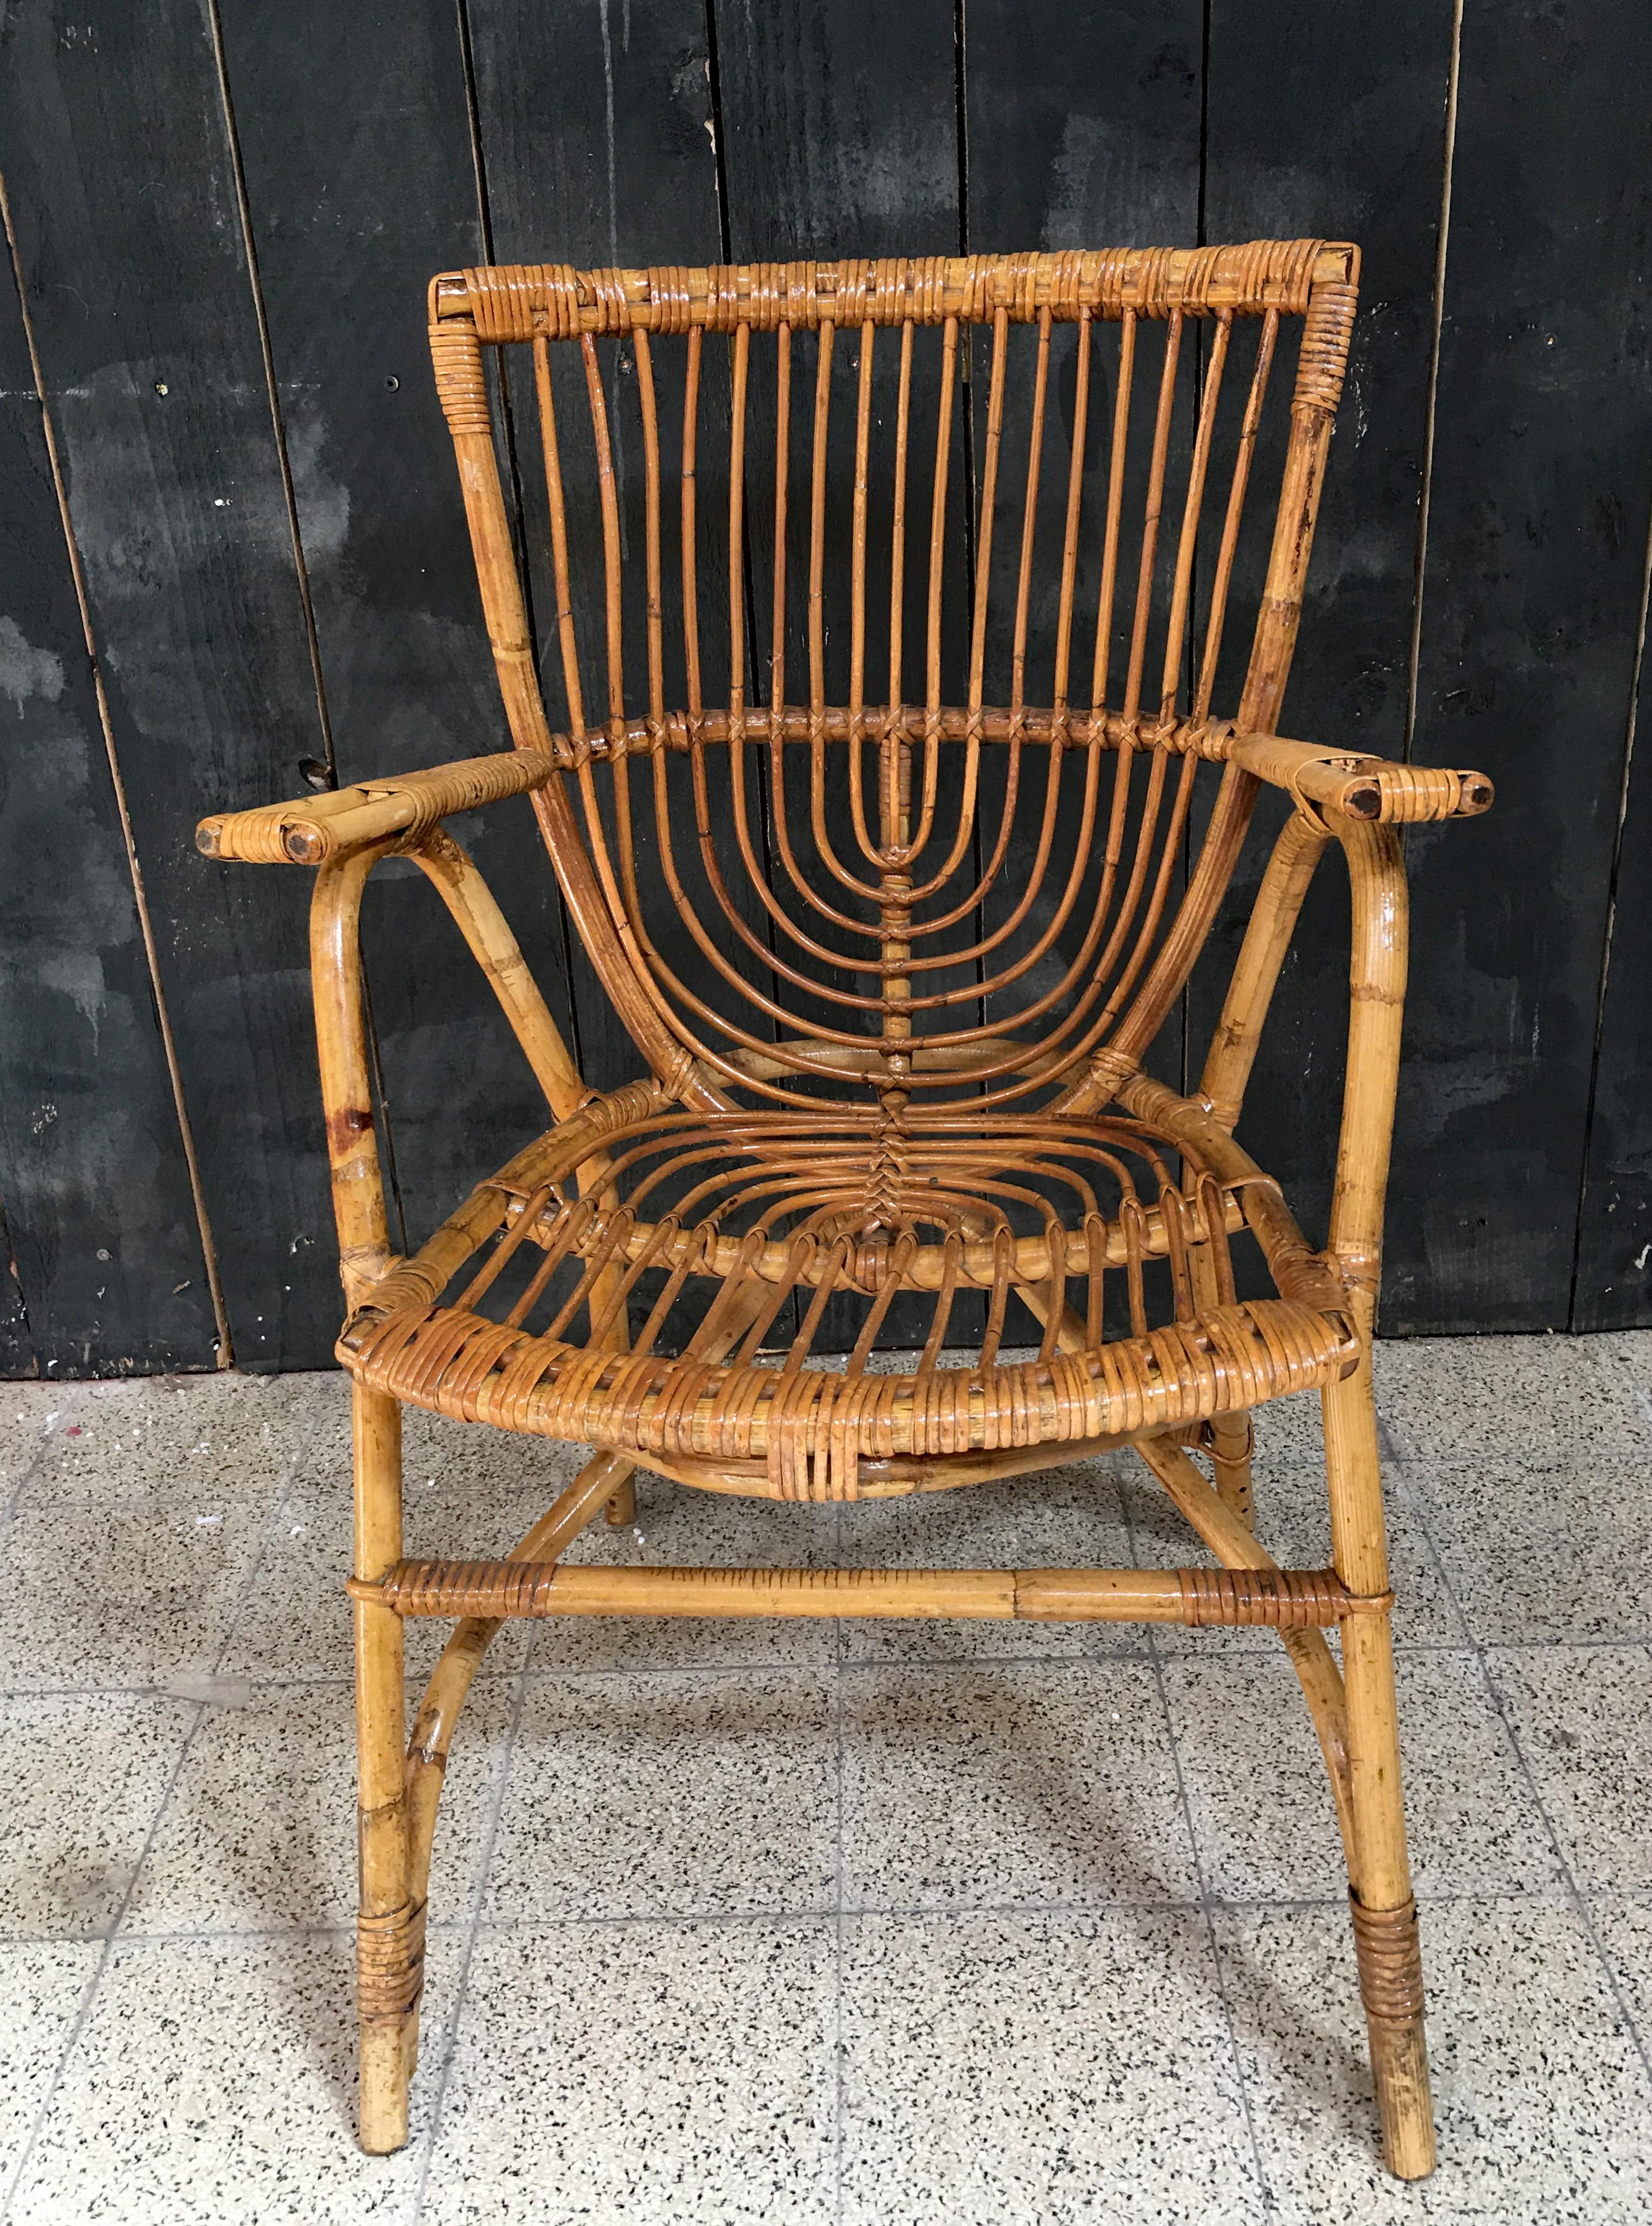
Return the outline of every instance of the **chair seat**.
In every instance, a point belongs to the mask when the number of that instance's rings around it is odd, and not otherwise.
[[[1236,1298],[1228,1240],[1246,1227],[1247,1195],[1278,1188],[1261,1175],[1223,1179],[1152,1122],[1121,1116],[972,1117],[967,1103],[889,1116],[682,1110],[651,1085],[632,1085],[550,1132],[478,1191],[418,1255],[392,1270],[346,1327],[339,1358],[368,1387],[451,1415],[634,1455],[684,1482],[797,1498],[836,1498],[970,1482],[1048,1463],[1047,1447],[1082,1448],[1198,1425],[1346,1374],[1358,1357],[1339,1282],[1319,1263],[1272,1297]],[[960,1299],[973,1291],[985,1302],[970,1365],[946,1349]],[[897,1296],[911,1352],[875,1350]],[[1033,1358],[1000,1358],[1037,1340]]]

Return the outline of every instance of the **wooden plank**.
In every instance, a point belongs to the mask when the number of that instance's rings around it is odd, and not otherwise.
[[[29,1326],[27,1305],[3,1203],[0,1201],[0,1374],[10,1379],[33,1377],[40,1372],[38,1351]]]
[[[93,7],[68,39],[43,10],[12,18],[0,86],[0,119],[23,270],[61,450],[140,862],[143,870],[239,1364],[257,1369],[321,1364],[330,1353],[339,1309],[329,1266],[330,1212],[315,1114],[302,901],[283,875],[205,865],[193,849],[193,823],[202,804],[269,802],[290,792],[318,745],[315,702],[208,22],[181,0],[147,8]]]
[[[149,10],[92,7],[66,36],[45,10],[11,17],[0,80],[0,119],[20,255],[108,684],[111,713],[240,1362],[256,1368],[321,1360],[329,1351],[337,1304],[301,1261],[327,1235],[327,1210],[308,1053],[302,915],[273,878],[205,868],[193,851],[192,823],[202,800],[268,801],[291,787],[299,760],[315,751],[315,704],[207,23],[199,10],[172,0]]]
[[[1306,0],[1273,0],[1265,11],[1219,0],[1211,19],[1204,220],[1208,238],[1316,236],[1350,238],[1363,249],[1362,302],[1316,537],[1298,652],[1281,716],[1283,732],[1399,757],[1404,755],[1419,493],[1423,464],[1452,10],[1442,0],[1409,0],[1385,12],[1380,38],[1357,11],[1314,10]],[[1347,881],[1337,855],[1323,862],[1276,995],[1241,1129],[1282,1183],[1306,1228],[1323,1231],[1328,1216],[1340,1098],[1346,1006]],[[1195,1081],[1285,803],[1266,797],[1207,956],[1189,988],[1189,1052]],[[1398,1160],[1392,1193],[1399,1218],[1389,1247],[1390,1274],[1402,1282],[1416,1274],[1419,1220],[1442,1205],[1431,1161]],[[1227,660],[1217,710],[1231,716],[1239,675]],[[1258,584],[1254,563],[1235,580],[1235,614]],[[1235,1265],[1252,1269],[1247,1292],[1260,1290],[1261,1269],[1242,1246]],[[1257,499],[1273,489],[1259,455]],[[1282,375],[1294,369],[1294,338],[1283,350]],[[1241,655],[1249,628],[1232,628]]]
[[[1419,761],[1482,766],[1498,783],[1497,807],[1484,819],[1411,843],[1415,956],[1396,1162],[1418,1169],[1394,1198],[1385,1324],[1391,1329],[1562,1328],[1568,1321],[1592,1044],[1652,492],[1652,427],[1641,284],[1652,241],[1652,181],[1644,158],[1652,113],[1652,22],[1643,10],[1593,8],[1558,22],[1545,7],[1475,3],[1465,18],[1415,749]]]
[[[480,605],[451,442],[435,393],[426,337],[428,282],[435,272],[485,259],[459,22],[445,0],[383,12],[338,10],[308,0],[277,10],[231,0],[221,8],[226,55],[339,779],[447,762],[510,745]],[[543,1101],[484,980],[416,868],[383,868],[364,907],[364,942],[401,1200],[413,1241],[548,1120]],[[455,822],[454,830],[488,877],[559,1020],[569,1030],[561,904],[531,811],[506,803]]]
[[[67,1377],[213,1366],[215,1327],[194,1207],[16,286],[9,258],[0,266],[0,692],[8,743],[0,759],[0,1190],[3,1190],[5,1251],[0,1261],[0,1373]]]

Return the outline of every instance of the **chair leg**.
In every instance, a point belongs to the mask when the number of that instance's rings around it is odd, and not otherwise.
[[[1212,1461],[1216,1489],[1233,1514],[1249,1529],[1254,1529],[1254,1503],[1252,1477],[1254,1426],[1251,1414],[1213,1416],[1210,1426]]]
[[[369,2153],[388,2153],[405,2144],[408,2128],[408,2089],[417,2045],[418,2003],[423,1978],[424,1910],[410,1898],[409,1839],[404,1789],[405,1726],[402,1622],[393,1610],[357,1601],[355,1617],[360,1895],[358,1929],[358,1979],[361,2145]],[[372,1580],[379,1578],[401,1553],[400,1406],[394,1399],[354,1385],[355,1573]]]
[[[1405,2180],[1425,2178],[1435,2166],[1435,2141],[1424,2023],[1424,1996],[1416,1911],[1411,1889],[1401,1781],[1390,1612],[1386,1606],[1363,1609],[1342,1623],[1352,1799],[1353,1851],[1350,1883],[1355,1943],[1385,2156],[1389,2170]],[[1355,1376],[1324,1392],[1333,1561],[1350,1592],[1369,1600],[1388,1591],[1379,1467],[1368,1356]]]
[[[633,1472],[608,1499],[605,1507],[605,1519],[609,1527],[627,1528],[634,1524],[636,1518],[636,1492]]]

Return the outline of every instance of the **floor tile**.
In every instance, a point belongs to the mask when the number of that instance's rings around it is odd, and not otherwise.
[[[1172,1753],[1153,1671],[1146,1663],[1099,1660],[1030,1668],[986,1663],[959,1670],[889,1664],[845,1671],[843,1833],[845,1904],[868,1909],[1192,1898],[1198,1889]]]
[[[1446,1904],[1423,1911],[1424,1949],[1430,1985],[1429,2032],[1439,2134],[1439,2167],[1430,2180],[1404,2187],[1382,2170],[1346,1910],[1233,1910],[1214,1918],[1264,2168],[1281,2226],[1429,2221],[1478,2226],[1628,2226],[1646,2217],[1646,2177],[1652,2169],[1652,2089],[1585,1930],[1564,1900]]]
[[[197,1376],[142,1377],[85,1385],[75,1408],[55,1432],[54,1458],[33,1479],[24,1495],[29,1504],[153,1502],[171,1504],[251,1496],[280,1483],[303,1449],[335,1419],[341,1396],[337,1373],[257,1376],[229,1371]]]
[[[466,2012],[449,2078],[420,2226],[562,2226],[562,2222],[624,2221],[626,2226],[762,2222],[762,2226],[824,2226],[834,2218],[833,2117],[836,2086],[834,1926],[827,1920],[576,1926],[481,1931],[471,1965]]]
[[[1652,1330],[1643,1329],[1637,1331],[1604,1332],[1585,1341],[1604,1352],[1614,1367],[1622,1372],[1630,1384],[1636,1403],[1643,1415],[1652,1419]]]
[[[154,1696],[66,1694],[10,1699],[0,1710],[0,1780],[7,1787],[10,1814],[0,1836],[0,1935],[78,1939],[103,1932],[118,1915],[197,1712],[192,1706]]]
[[[1206,1662],[1182,1658],[1165,1664],[1166,1690],[1205,1878],[1211,1893],[1235,1900],[1342,1894],[1346,1875],[1324,1761],[1293,1671],[1280,1649],[1275,1657]],[[1414,1873],[1420,1892],[1513,1892],[1542,1887],[1558,1875],[1553,1851],[1524,1774],[1473,1654],[1428,1651],[1400,1657],[1397,1663],[1402,1765]]]
[[[1406,1486],[1420,1498],[1447,1577],[1475,1638],[1491,1644],[1551,1638],[1638,1639],[1652,1632],[1652,1472],[1644,1456],[1627,1460],[1493,1451],[1475,1459],[1420,1462],[1405,1472]]]
[[[1652,1886],[1652,1780],[1648,1772],[1648,1732],[1652,1721],[1652,1657],[1642,1649],[1551,1647],[1530,1650],[1496,1649],[1488,1652],[1488,1666],[1574,1877],[1585,1889]]]
[[[1623,2002],[1640,2036],[1642,2048],[1652,2055],[1652,1898],[1645,1895],[1597,1894],[1587,1898],[1588,1916],[1617,1982]]]
[[[1392,1585],[1395,1594],[1395,1645],[1463,1645],[1467,1636],[1423,1525],[1390,1474],[1386,1508]],[[1328,1495],[1323,1460],[1310,1466],[1300,1463],[1258,1464],[1255,1479],[1257,1536],[1278,1562],[1287,1568],[1322,1568],[1331,1564]],[[1142,1562],[1161,1566],[1214,1567],[1216,1560],[1184,1521],[1160,1485],[1139,1466],[1124,1487],[1137,1556]],[[1278,1634],[1262,1628],[1191,1630],[1174,1624],[1153,1626],[1153,1644],[1161,1656],[1225,1653],[1280,1654]]]
[[[104,1953],[101,1942],[30,1942],[0,1944],[0,2207],[3,2204],[41,2109],[47,2098],[92,1976]]]
[[[0,1500],[10,1497],[32,1472],[48,1461],[57,1448],[57,1438],[63,1428],[74,1423],[90,1386],[16,1379],[0,1385]]]
[[[836,1506],[791,1504],[703,1491],[639,1471],[636,1525],[614,1530],[600,1518],[569,1549],[569,1562],[626,1566],[831,1567],[838,1561],[839,1510]],[[565,1617],[535,1624],[531,1658],[534,1670],[683,1668],[765,1664],[823,1665],[836,1659],[838,1631],[830,1621],[815,1619]]]
[[[353,1949],[346,1935],[118,1943],[66,2068],[14,2200],[11,2226],[352,2226],[358,2220],[410,2222],[443,2041],[442,2023],[456,1983],[458,1941],[437,1933],[430,1939],[424,2064],[413,2086],[413,2141],[394,2158],[366,2158],[354,2141]]]
[[[131,1896],[124,1929],[143,1933],[225,1930],[264,1931],[349,1923],[358,1904],[353,1697],[351,1687],[255,1688],[244,1706],[209,1709],[185,1758]],[[473,1687],[461,1715],[445,1781],[432,1867],[431,1916],[450,1920],[469,1914],[477,1894],[492,1788],[502,1766],[515,1687],[511,1680],[482,1677]]]
[[[177,1504],[30,1505],[16,1511],[0,1549],[0,1686],[11,1689],[153,1686],[177,1673],[210,1670],[228,1632],[239,1594],[254,1567],[270,1510],[272,1489],[258,1496],[194,1495]]]
[[[486,1910],[490,1919],[820,1911],[833,1905],[836,1748],[831,1678],[809,1670],[746,1670],[531,1676],[527,1684],[488,1879]]]
[[[1323,1464],[1324,1447],[1322,1402],[1318,1391],[1306,1391],[1269,1401],[1253,1411],[1255,1465],[1259,1469],[1270,1462],[1293,1465]]]
[[[1376,1364],[1379,1408],[1403,1458],[1412,1460],[1473,1450],[1570,1451],[1581,1449],[1608,1457],[1652,1447],[1652,1409],[1606,1338],[1492,1337],[1387,1340],[1381,1345]]]
[[[985,1485],[845,1506],[842,1524],[842,1561],[845,1567],[1015,1568],[1130,1566],[1116,1478],[1109,1463],[1097,1460]],[[1005,1657],[1072,1658],[1099,1651],[1141,1650],[1141,1634],[1133,1627],[1063,1624],[870,1619],[844,1625],[845,1657],[852,1661],[998,1659]]]
[[[227,1670],[245,1676],[330,1679],[353,1676],[353,1621],[345,1587],[351,1566],[353,1527],[348,1468],[340,1479],[297,1485],[276,1515],[249,1597],[236,1620],[223,1661]],[[405,1472],[403,1549],[410,1558],[425,1555],[485,1559],[508,1553],[559,1494],[560,1479],[523,1477],[513,1463],[489,1472],[426,1475],[423,1464]],[[416,1698],[454,1627],[448,1619],[411,1618],[404,1623],[405,1674]],[[518,1669],[526,1659],[533,1632],[525,1619],[506,1619],[484,1657],[491,1674]]]
[[[1255,2216],[1260,2197],[1207,1924],[1195,1911],[1139,1908],[1096,1915],[859,1916],[845,1922],[843,1987],[843,2219],[846,2226],[924,2226],[989,2220],[1000,2226],[1057,2226],[1079,2221],[1205,2222]]]

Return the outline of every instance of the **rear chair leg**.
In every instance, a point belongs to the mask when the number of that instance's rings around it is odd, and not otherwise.
[[[1251,1414],[1247,1412],[1212,1417],[1210,1425],[1211,1454],[1216,1489],[1232,1513],[1249,1529],[1254,1529],[1254,1502],[1252,1481],[1252,1461],[1254,1452],[1254,1426]]]
[[[359,1600],[354,1604],[360,1878],[358,1950],[361,2145],[370,2153],[391,2153],[407,2140],[409,2083],[417,2050],[418,2004],[423,1979],[424,1909],[410,1898],[408,1822],[403,1786],[405,1730],[402,1620],[391,1609]],[[353,1388],[356,1574],[377,1581],[402,1554],[400,1404],[358,1383]]]
[[[606,1503],[605,1519],[609,1527],[629,1528],[636,1522],[636,1489],[633,1472]]]
[[[1350,1768],[1354,1848],[1350,1882],[1355,1943],[1385,2156],[1389,2170],[1403,2179],[1423,2178],[1434,2168],[1435,2142],[1425,2032],[1422,1973],[1416,1912],[1410,1884],[1400,1768],[1390,1610],[1386,1606],[1362,1609],[1342,1623]],[[1388,1577],[1369,1352],[1355,1376],[1324,1391],[1333,1561],[1349,1590],[1369,1600],[1387,1594]]]

